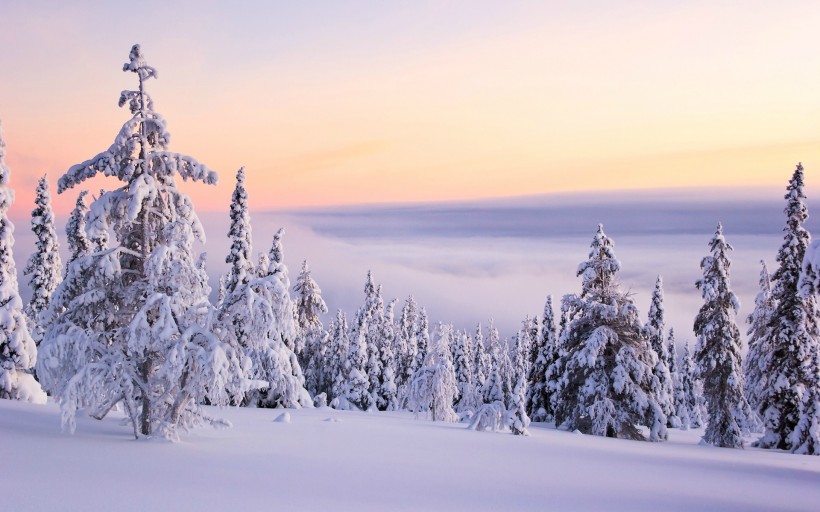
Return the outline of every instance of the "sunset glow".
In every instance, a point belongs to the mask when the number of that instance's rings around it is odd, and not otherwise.
[[[439,2],[398,4],[377,2],[275,4],[208,2],[142,2],[159,16],[153,26],[138,26],[129,20],[128,9],[103,2],[66,5],[49,2],[5,3],[0,10],[0,65],[5,71],[0,84],[0,111],[17,201],[11,214],[21,217],[29,212],[36,178],[47,172],[53,184],[66,169],[108,147],[128,112],[115,106],[120,90],[133,86],[133,77],[119,70],[132,43],[139,42],[160,76],[148,88],[173,135],[170,149],[194,155],[222,175],[218,187],[187,186],[199,210],[227,210],[235,169],[246,166],[253,209],[360,203],[433,201],[574,191],[672,187],[781,186],[798,160],[805,164],[809,183],[820,160],[820,68],[809,65],[820,52],[815,28],[820,22],[820,5],[815,2],[688,2],[678,7],[668,3],[600,1],[572,7],[563,2]],[[66,212],[74,202],[74,193],[57,198],[56,210]]]

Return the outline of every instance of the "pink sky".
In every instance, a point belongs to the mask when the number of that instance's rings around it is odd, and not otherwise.
[[[810,183],[820,147],[820,68],[812,64],[820,52],[820,5],[815,2],[687,2],[679,7],[665,2],[589,2],[571,8],[566,2],[379,2],[329,3],[181,2],[170,6],[149,0],[139,23],[127,7],[101,2],[20,2],[0,7],[0,111],[17,200],[11,216],[22,217],[30,212],[36,178],[47,172],[52,185],[65,169],[106,149],[129,114],[115,105],[121,89],[134,87],[133,76],[120,71],[132,43],[139,42],[160,76],[148,85],[158,110],[168,120],[173,150],[190,154],[221,173],[220,185],[187,187],[200,210],[227,210],[235,169],[246,165],[253,209],[353,203],[428,201],[575,191],[670,187],[767,186],[781,188],[797,161],[804,161]],[[57,211],[65,212],[74,204],[74,192],[56,200]]]

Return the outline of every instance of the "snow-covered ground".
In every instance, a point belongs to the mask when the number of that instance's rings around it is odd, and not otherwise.
[[[151,510],[424,511],[603,510],[820,511],[820,458],[753,449],[735,450],[699,446],[700,431],[671,431],[669,443],[657,444],[584,436],[533,424],[531,437],[468,431],[463,424],[434,423],[407,413],[359,413],[323,409],[288,411],[290,422],[275,421],[284,411],[234,408],[212,412],[233,422],[233,429],[197,429],[175,444],[160,440],[135,440],[115,416],[100,422],[82,416],[75,435],[61,433],[57,405],[41,406],[0,399],[0,459],[4,468],[0,483],[1,509],[11,511],[50,510]]]

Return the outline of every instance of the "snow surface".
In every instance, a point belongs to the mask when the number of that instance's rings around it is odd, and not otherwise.
[[[8,466],[0,485],[3,510],[256,510],[411,511],[618,510],[711,511],[820,511],[820,458],[759,449],[731,450],[698,445],[702,430],[670,430],[669,443],[648,443],[572,434],[532,423],[529,437],[466,430],[464,423],[433,423],[404,412],[372,413],[337,411],[325,408],[290,410],[291,424],[271,425],[282,410],[235,408],[209,411],[233,422],[233,429],[196,429],[177,444],[158,439],[135,441],[115,413],[101,422],[80,415],[75,435],[61,434],[58,408],[0,399],[0,460]]]

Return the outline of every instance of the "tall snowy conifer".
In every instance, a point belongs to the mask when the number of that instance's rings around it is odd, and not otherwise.
[[[350,348],[349,331],[347,319],[343,311],[339,309],[329,329],[330,337],[330,344],[327,368],[327,374],[329,375],[328,398],[332,407],[347,409],[347,378],[349,373],[348,362],[348,355]]]
[[[45,317],[41,319],[41,313],[47,309],[50,303],[52,295],[62,279],[63,271],[61,258],[59,252],[59,242],[54,223],[54,217],[51,205],[51,197],[45,176],[39,180],[36,190],[35,208],[32,212],[32,230],[36,238],[35,252],[30,256],[23,273],[29,276],[29,286],[33,295],[25,309],[28,324],[33,339],[38,345],[43,337],[45,330]]]
[[[670,329],[667,344],[667,353],[669,357],[669,369],[673,386],[673,409],[678,420],[677,426],[682,430],[687,430],[690,426],[690,413],[687,405],[686,396],[683,387],[683,381],[679,367],[676,343],[674,329]]]
[[[657,381],[654,386],[654,392],[663,409],[664,413],[667,417],[667,427],[679,427],[679,420],[676,415],[673,403],[674,388],[669,368],[669,357],[665,343],[665,319],[663,287],[662,277],[658,275],[652,295],[648,316],[648,321],[645,327],[652,347],[658,357],[658,361],[653,369],[653,373]]]
[[[448,324],[440,324],[437,333],[437,342],[427,355],[423,365],[415,373],[408,387],[406,400],[408,408],[417,413],[427,411],[433,421],[443,421],[452,422],[459,421],[453,406],[458,390],[455,373],[451,359],[451,351],[450,344],[453,338],[453,326]]]
[[[5,143],[2,136],[2,126],[0,126],[0,305],[0,376],[0,398],[39,402],[45,402],[45,396],[31,374],[37,358],[37,347],[29,332],[19,292],[13,252],[14,239],[13,235],[14,227],[8,217],[8,210],[14,199],[14,193],[8,186],[11,170],[5,165]]]
[[[760,290],[756,297],[754,311],[746,318],[749,325],[747,332],[749,337],[748,350],[744,363],[745,383],[744,391],[748,401],[755,410],[759,410],[760,402],[757,391],[761,389],[762,373],[761,365],[765,362],[767,356],[765,352],[768,348],[769,331],[776,305],[771,293],[770,275],[765,262],[761,260],[761,269],[759,281]]]
[[[482,402],[478,394],[474,383],[472,353],[472,340],[466,331],[461,331],[455,335],[454,355],[454,366],[458,388],[457,401],[457,411],[461,412],[470,410],[475,411]]]
[[[737,298],[730,288],[730,263],[728,252],[733,248],[725,241],[722,225],[718,224],[716,232],[709,244],[711,255],[703,258],[701,262],[703,278],[697,281],[696,286],[701,292],[704,303],[695,319],[694,330],[698,338],[695,357],[698,367],[698,374],[703,383],[703,395],[708,408],[708,419],[703,439],[706,443],[721,447],[739,448],[743,446],[742,435],[748,429],[747,404],[743,391],[743,378],[740,352],[741,348],[740,332],[736,323],[735,316],[740,306]]]
[[[229,253],[225,261],[230,265],[225,283],[225,294],[228,295],[234,292],[237,286],[246,284],[254,275],[252,256],[252,235],[250,219],[248,208],[248,197],[245,187],[245,171],[244,167],[238,170],[236,174],[236,182],[230,205],[230,225],[228,235],[231,242]]]
[[[553,413],[551,401],[552,389],[548,382],[548,371],[556,356],[554,314],[552,304],[552,296],[548,295],[546,301],[540,334],[530,350],[530,358],[531,362],[528,378],[526,401],[526,410],[529,416],[535,421],[546,421],[552,418]]]
[[[772,299],[775,307],[765,341],[758,341],[762,346],[755,351],[766,355],[759,363],[760,371],[754,394],[765,428],[764,436],[757,442],[760,447],[796,450],[793,433],[800,419],[800,412],[803,407],[803,394],[815,384],[817,378],[805,369],[811,366],[812,352],[819,341],[816,299],[815,294],[800,294],[798,287],[805,254],[810,242],[810,235],[803,225],[808,217],[804,191],[804,170],[799,163],[787,187],[785,215],[786,219],[784,242],[777,255],[778,269],[773,275]]]
[[[413,363],[415,359],[416,349],[417,344],[416,340],[417,320],[417,305],[413,297],[409,296],[404,303],[398,324],[395,340],[395,346],[394,351],[396,359],[396,373],[395,380],[400,396],[413,373]]]
[[[303,342],[296,344],[303,347],[302,354],[297,354],[304,369],[307,389],[312,395],[320,394],[324,379],[326,348],[324,344],[326,338],[320,315],[326,314],[328,309],[321,295],[321,290],[312,277],[306,259],[305,261],[293,289],[296,295],[296,308],[298,335]]]
[[[204,240],[204,234],[189,198],[176,188],[175,177],[214,185],[217,175],[191,157],[167,151],[169,138],[164,119],[154,111],[152,100],[143,89],[146,81],[158,74],[145,61],[139,45],[134,45],[123,70],[138,75],[139,90],[122,92],[119,103],[129,107],[132,117],[125,123],[110,148],[87,161],[70,168],[57,184],[60,193],[100,173],[123,181],[122,187],[101,194],[93,203],[87,217],[87,231],[97,251],[75,261],[52,299],[50,310],[53,320],[41,344],[42,355],[36,368],[45,387],[60,400],[64,425],[73,431],[76,412],[82,408],[95,417],[101,417],[120,403],[137,436],[161,434],[173,439],[179,432],[203,421],[215,422],[202,413],[200,404],[207,400],[216,405],[241,398],[247,386],[234,345],[214,336],[206,275],[191,253],[194,239]],[[117,243],[106,250],[109,230],[113,230]]]
[[[682,409],[678,408],[678,414],[682,421],[682,427],[685,423],[688,427],[695,428],[699,428],[703,426],[704,422],[702,411],[702,386],[697,377],[697,368],[691,356],[689,344],[688,341],[684,346],[684,351],[681,363],[679,375],[680,381],[680,388],[683,395],[684,407],[688,414],[688,422],[682,415]]]
[[[580,295],[566,295],[562,302],[562,310],[568,320],[560,342],[564,352],[561,365],[565,368],[556,402],[556,423],[569,429],[602,436],[635,439],[644,439],[638,425],[650,426],[650,440],[658,441],[666,438],[666,419],[662,408],[653,391],[653,369],[658,361],[640,324],[637,309],[629,295],[620,290],[616,278],[620,265],[614,254],[614,244],[600,224],[592,242],[588,260],[579,265],[577,275],[582,277],[582,290]]]

